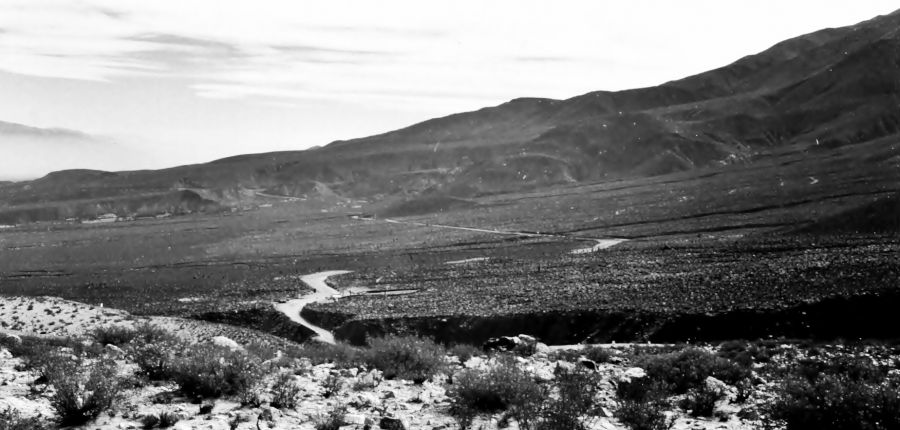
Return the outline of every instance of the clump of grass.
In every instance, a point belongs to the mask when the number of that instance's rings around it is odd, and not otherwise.
[[[61,426],[83,424],[95,418],[101,413],[111,408],[119,396],[121,389],[121,383],[117,375],[117,367],[115,361],[104,359],[90,362],[80,358],[73,359],[58,354],[54,361],[49,362],[45,370],[48,383],[54,387],[51,403],[57,413]]]
[[[175,413],[165,411],[158,414],[145,415],[140,419],[141,424],[144,429],[151,429],[155,427],[164,428],[168,428],[173,426],[181,420],[181,416]]]
[[[24,417],[18,410],[8,407],[0,412],[0,429],[5,430],[41,430],[47,428],[46,423],[37,417]]]
[[[444,368],[446,363],[446,349],[429,339],[416,336],[389,336],[373,338],[369,340],[369,347],[365,352],[365,362],[369,365],[382,371],[386,379],[397,378],[411,380],[416,383],[421,383],[430,378]]]
[[[472,344],[461,344],[455,344],[448,348],[448,353],[458,358],[459,358],[460,362],[464,363],[473,357],[482,355],[481,349],[473,345]]]
[[[314,423],[315,430],[338,430],[345,425],[345,421],[347,410],[347,406],[338,404],[334,406],[325,414],[318,416]]]

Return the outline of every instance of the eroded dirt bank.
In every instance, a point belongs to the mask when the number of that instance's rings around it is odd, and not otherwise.
[[[535,336],[549,344],[559,344],[645,341],[662,342],[713,341],[732,339],[751,339],[780,337],[818,340],[870,338],[877,339],[900,339],[900,327],[896,323],[896,310],[900,308],[900,291],[875,295],[839,296],[783,309],[761,310],[743,309],[711,314],[684,314],[676,315],[623,310],[611,311],[581,311],[534,313],[485,317],[479,316],[409,317],[374,319],[356,319],[351,315],[309,308],[303,308],[302,316],[314,324],[332,329],[337,339],[361,345],[367,337],[387,333],[413,333],[433,337],[440,342],[451,343],[461,342],[478,344],[492,337],[525,333]]]

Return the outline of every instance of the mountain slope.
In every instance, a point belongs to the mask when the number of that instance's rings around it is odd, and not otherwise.
[[[120,198],[188,189],[225,205],[237,205],[258,195],[313,196],[327,189],[330,196],[376,199],[391,196],[415,196],[425,192],[462,197],[617,178],[656,175],[714,166],[725,168],[731,163],[751,163],[778,148],[795,147],[806,152],[856,144],[900,133],[900,11],[847,27],[822,30],[779,43],[769,49],[720,68],[653,87],[614,92],[598,91],[564,100],[521,98],[497,106],[435,119],[376,136],[333,143],[313,150],[236,156],[204,164],[153,171],[106,173],[62,172],[33,181],[0,187],[0,202],[10,205],[38,205],[67,200]]]

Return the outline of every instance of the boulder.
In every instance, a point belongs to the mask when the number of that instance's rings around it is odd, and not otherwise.
[[[212,343],[218,346],[224,347],[233,350],[237,351],[244,349],[238,343],[231,339],[227,337],[223,336],[217,336],[212,338]]]
[[[483,350],[487,352],[502,351],[500,352],[510,351],[514,349],[518,344],[519,340],[515,337],[503,336],[504,337],[492,338],[488,339],[483,345]]]
[[[520,355],[533,355],[536,351],[537,339],[529,335],[522,334],[515,336],[504,336],[490,339],[483,344],[483,350],[487,352],[513,352]]]
[[[578,365],[591,371],[596,371],[598,368],[598,364],[592,360],[589,359],[584,357],[582,357],[578,359]]]
[[[0,333],[0,345],[15,346],[21,345],[22,341],[21,337],[15,334]]]
[[[104,348],[108,354],[114,357],[122,357],[126,354],[125,353],[122,349],[115,345],[111,344],[106,344]]]

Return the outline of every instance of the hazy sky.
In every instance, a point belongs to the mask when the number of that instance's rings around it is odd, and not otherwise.
[[[55,160],[62,167],[155,167],[204,161],[240,153],[296,149],[391,130],[429,118],[496,104],[521,96],[566,98],[594,90],[613,90],[653,85],[717,67],[764,49],[784,39],[826,27],[844,26],[895,10],[897,0],[817,1],[506,1],[389,1],[61,0],[1,0],[0,5],[0,120],[42,127],[63,127],[104,136],[135,152],[119,156],[116,166],[99,165],[96,148]],[[0,140],[0,161],[23,152],[21,144],[11,147]]]

